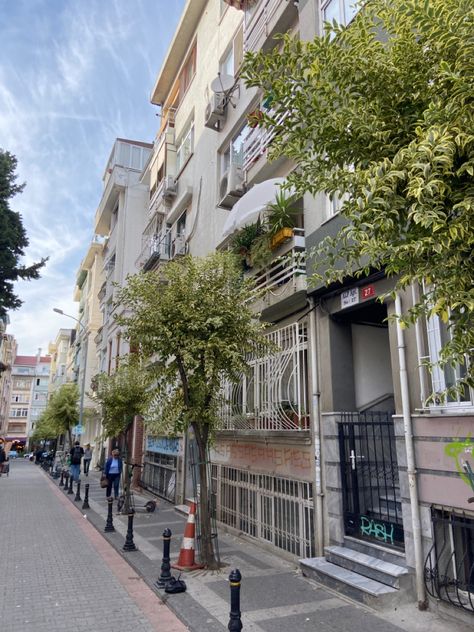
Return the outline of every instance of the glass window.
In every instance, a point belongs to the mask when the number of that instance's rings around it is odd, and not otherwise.
[[[233,47],[231,47],[226,54],[221,62],[220,67],[220,73],[223,75],[229,75],[234,76],[234,58]]]
[[[177,173],[179,174],[182,169],[193,152],[194,146],[194,121],[191,121],[185,129],[180,139],[177,144],[178,145],[176,159],[177,165]]]

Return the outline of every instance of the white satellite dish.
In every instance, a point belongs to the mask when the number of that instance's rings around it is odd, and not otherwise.
[[[233,76],[224,74],[218,73],[218,76],[211,82],[210,86],[212,91],[217,94],[222,94],[228,97],[233,91],[235,87],[236,82]]]

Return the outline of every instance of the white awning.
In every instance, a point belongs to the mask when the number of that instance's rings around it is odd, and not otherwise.
[[[233,207],[224,225],[222,238],[225,239],[241,228],[257,221],[264,211],[268,204],[273,203],[282,185],[286,182],[285,178],[275,178],[267,180],[255,185],[240,198]]]

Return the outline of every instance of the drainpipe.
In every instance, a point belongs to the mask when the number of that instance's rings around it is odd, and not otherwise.
[[[416,591],[419,610],[427,610],[427,602],[424,581],[423,560],[420,513],[415,464],[415,456],[409,394],[406,361],[406,351],[404,333],[398,318],[396,327],[397,335],[397,340],[402,407],[405,443],[407,459],[407,470],[412,520],[414,547]],[[401,298],[397,292],[395,299],[395,310],[399,316],[402,312]]]
[[[314,298],[310,297],[310,305],[311,307],[309,315],[310,335],[310,354],[311,376],[311,418],[313,422],[314,455],[315,457],[315,508],[316,546],[316,555],[321,558],[324,554],[323,511],[322,473],[321,460],[321,419],[319,377],[318,348],[318,316],[316,311],[317,307]]]

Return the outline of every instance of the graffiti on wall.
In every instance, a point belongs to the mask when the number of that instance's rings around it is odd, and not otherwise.
[[[474,461],[474,442],[469,436],[463,441],[456,441],[449,443],[445,446],[445,455],[453,459],[455,463],[455,467],[461,478],[470,488],[474,493],[474,473],[473,469]],[[474,503],[474,495],[467,499],[469,503]]]
[[[172,455],[177,455],[182,452],[179,438],[155,437],[148,434],[146,442],[146,450],[148,451]]]
[[[385,543],[394,544],[394,525],[383,522],[379,522],[361,514],[360,519],[360,533],[365,536],[373,537]]]
[[[284,475],[297,471],[299,476],[311,476],[311,454],[309,449],[306,450],[298,448],[284,447],[279,447],[267,445],[258,445],[241,443],[237,444],[231,443],[221,443],[214,447],[212,460],[225,464],[230,464],[241,467],[256,467],[260,469],[269,470]]]

